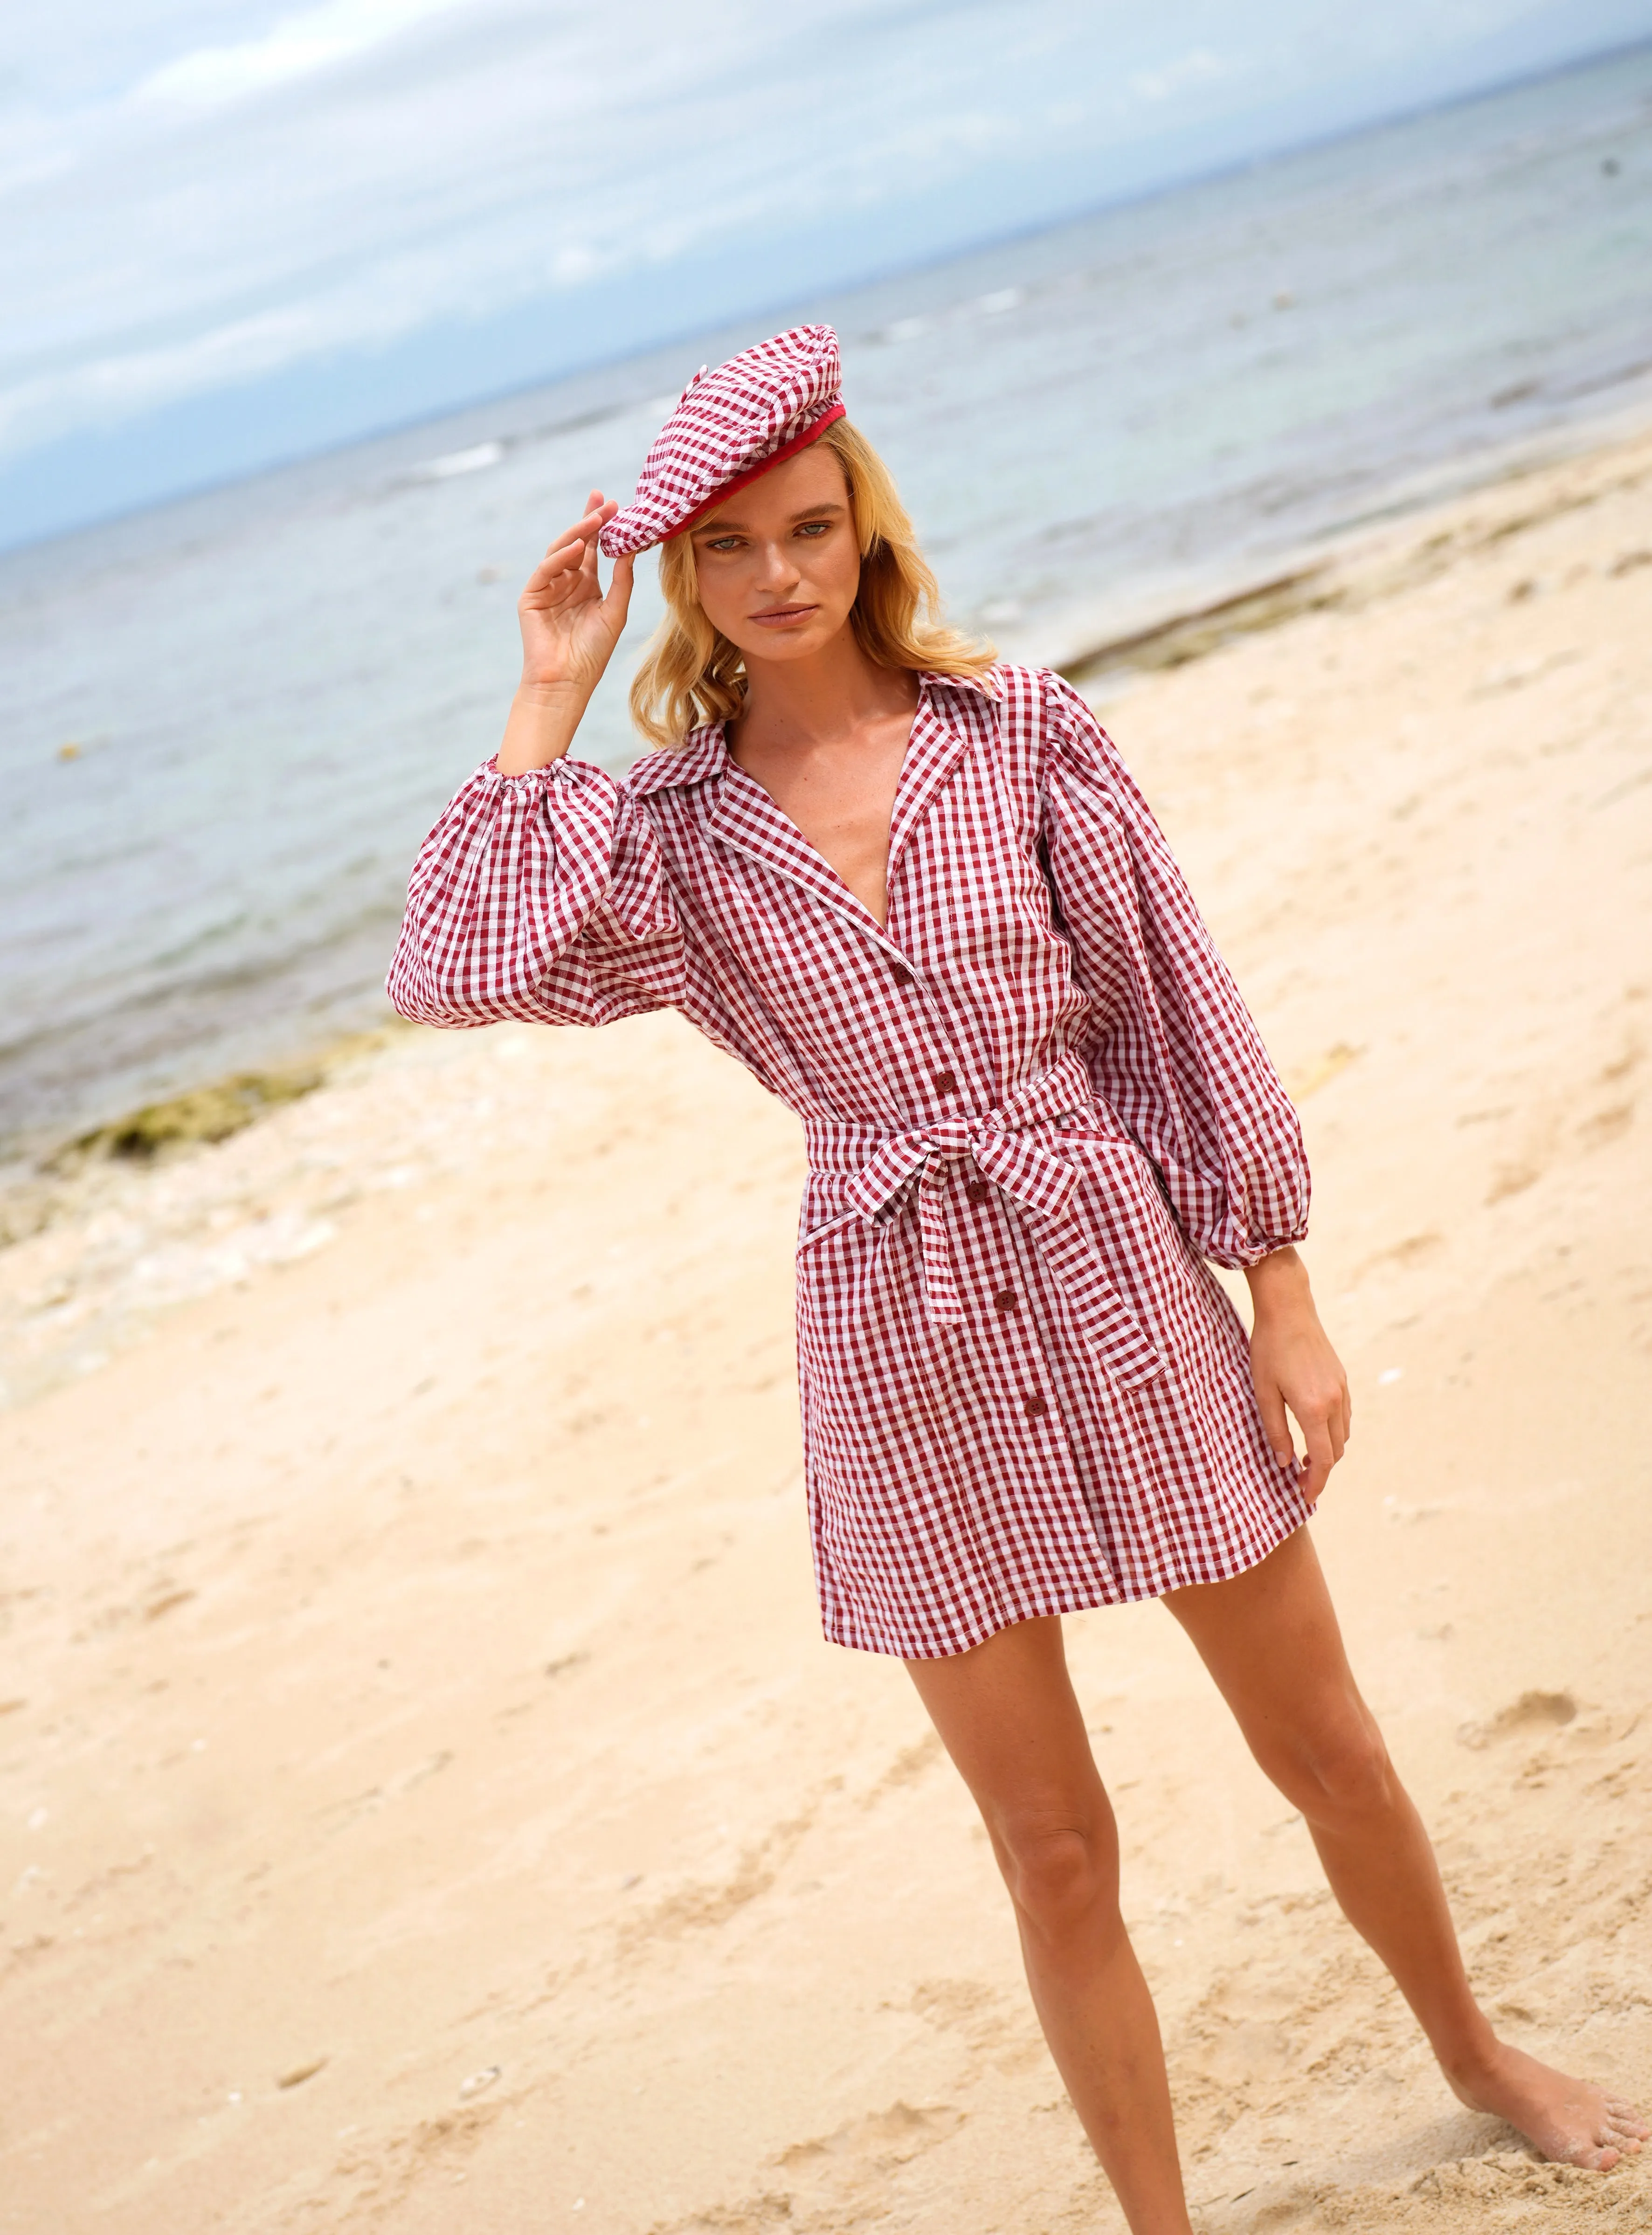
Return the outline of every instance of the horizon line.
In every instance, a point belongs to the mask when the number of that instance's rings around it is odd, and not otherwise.
[[[870,266],[854,279],[820,291],[842,298],[889,282],[939,272],[988,251],[1010,247],[1111,212],[1164,200],[1189,188],[1247,174],[1419,119],[1482,104],[1526,86],[1541,84],[1652,49],[1651,29],[1645,36],[1610,43],[1542,69],[1523,70],[1442,98],[1401,104],[1341,128],[1287,140],[1275,147],[1206,167],[1195,167],[1153,185],[1120,191],[1040,220],[987,233],[938,255]],[[307,445],[256,467],[189,482],[161,496],[123,506],[13,542],[0,535],[0,563],[93,531],[182,506],[359,449],[595,374],[624,367],[714,332],[803,307],[803,298],[795,296],[767,302],[707,324],[678,326],[639,346],[592,357],[534,378],[457,396],[432,410],[391,419],[343,437]],[[126,423],[141,428],[142,417]]]

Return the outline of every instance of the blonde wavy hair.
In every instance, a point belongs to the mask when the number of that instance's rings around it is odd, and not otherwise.
[[[845,419],[836,421],[818,440],[837,457],[844,475],[862,562],[858,593],[849,617],[858,644],[879,665],[980,678],[997,657],[992,646],[967,637],[941,621],[939,589],[888,468],[866,438]],[[659,580],[667,610],[630,688],[630,707],[637,729],[656,748],[673,748],[701,724],[737,718],[743,709],[747,685],[743,652],[711,623],[699,602],[692,536],[685,531],[669,539],[660,547]]]

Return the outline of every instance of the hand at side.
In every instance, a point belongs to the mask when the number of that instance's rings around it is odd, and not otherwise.
[[[1300,1486],[1310,1505],[1316,1504],[1351,1434],[1351,1404],[1345,1372],[1320,1321],[1303,1263],[1294,1247],[1275,1252],[1246,1272],[1254,1308],[1251,1353],[1252,1373],[1263,1425],[1276,1457],[1288,1465],[1295,1458],[1287,1410],[1301,1428],[1308,1458]]]

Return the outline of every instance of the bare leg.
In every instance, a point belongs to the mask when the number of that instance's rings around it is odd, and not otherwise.
[[[1183,1626],[1229,1705],[1260,1766],[1302,1812],[1342,1911],[1387,1967],[1423,2027],[1450,2085],[1465,2105],[1505,2118],[1546,2157],[1604,2170],[1639,2147],[1649,2131],[1629,2104],[1499,2042],[1475,2000],[1465,1970],[1432,1850],[1415,1808],[1396,1777],[1378,1728],[1354,1684],[1316,1554],[1304,1529],[1242,1577],[1169,1594],[1164,1602]]]
[[[1157,2019],[1119,1911],[1117,1828],[1068,1676],[1059,1619],[1045,1618],[1022,1622],[965,1655],[906,1664],[945,1746],[976,1799],[1013,1903],[1032,2000],[1053,2056],[1085,2128],[1117,2192],[1133,2235],[1190,2235]]]

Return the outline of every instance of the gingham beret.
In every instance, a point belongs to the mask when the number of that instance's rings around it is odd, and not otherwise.
[[[741,352],[712,371],[703,369],[689,384],[649,451],[632,502],[600,530],[600,548],[609,558],[641,551],[676,534],[718,501],[807,446],[846,412],[840,397],[841,370],[836,333],[828,325],[794,328]]]

